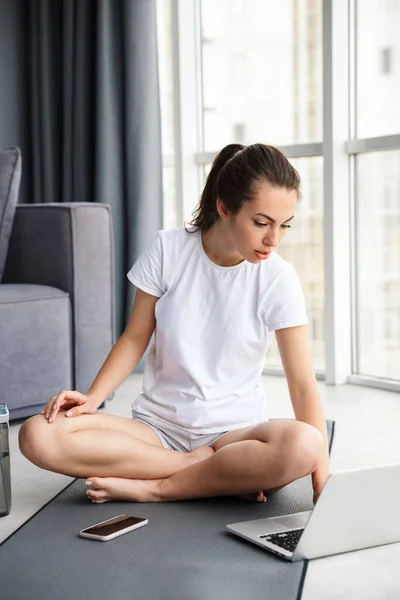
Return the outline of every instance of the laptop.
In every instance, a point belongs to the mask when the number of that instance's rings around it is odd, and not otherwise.
[[[400,463],[378,467],[349,470],[331,474],[327,480],[317,502],[312,510],[278,517],[259,519],[226,525],[229,531],[289,561],[317,558],[396,542],[400,542]]]

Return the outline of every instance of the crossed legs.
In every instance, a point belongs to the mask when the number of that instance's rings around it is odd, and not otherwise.
[[[43,415],[37,415],[27,420],[22,426],[19,433],[19,445],[24,456],[41,468],[75,477],[85,478],[92,475],[100,477],[113,476],[119,478],[146,478],[150,479],[166,477],[198,460],[213,453],[212,449],[201,449],[188,453],[182,453],[163,448],[160,439],[152,429],[143,423],[127,418],[98,413],[94,414],[85,414],[70,418],[65,418],[65,412],[60,412],[53,423],[49,424]]]
[[[105,414],[83,415],[69,419],[61,412],[53,423],[49,424],[41,414],[26,421],[20,431],[20,447],[23,454],[36,465],[49,470],[74,476],[87,478],[89,485],[88,495],[93,501],[99,503],[114,499],[122,499],[142,502],[179,500],[193,498],[254,493],[260,490],[274,490],[314,471],[323,449],[322,435],[314,428],[306,423],[290,420],[271,421],[230,432],[218,439],[213,448],[201,448],[189,454],[163,448],[158,437],[150,427],[130,419]]]

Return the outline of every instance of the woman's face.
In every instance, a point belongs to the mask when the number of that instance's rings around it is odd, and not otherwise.
[[[239,212],[235,215],[228,212],[227,223],[232,244],[243,258],[252,263],[258,263],[267,259],[272,251],[276,249],[278,245],[290,227],[290,222],[293,218],[298,199],[296,190],[289,191],[284,188],[276,188],[267,183],[259,185],[257,193],[253,200],[245,202]]]

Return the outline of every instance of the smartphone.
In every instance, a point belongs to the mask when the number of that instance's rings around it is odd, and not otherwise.
[[[96,524],[88,528],[81,530],[79,534],[81,537],[101,541],[107,541],[115,538],[133,530],[142,527],[148,523],[148,519],[125,515],[120,515]]]

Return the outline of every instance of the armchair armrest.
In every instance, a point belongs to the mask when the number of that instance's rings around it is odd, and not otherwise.
[[[74,387],[84,393],[91,383],[114,342],[114,293],[113,246],[111,213],[109,205],[93,203],[64,203],[60,204],[18,204],[16,210],[2,283],[26,283],[48,285],[69,293],[71,298],[74,360]]]

